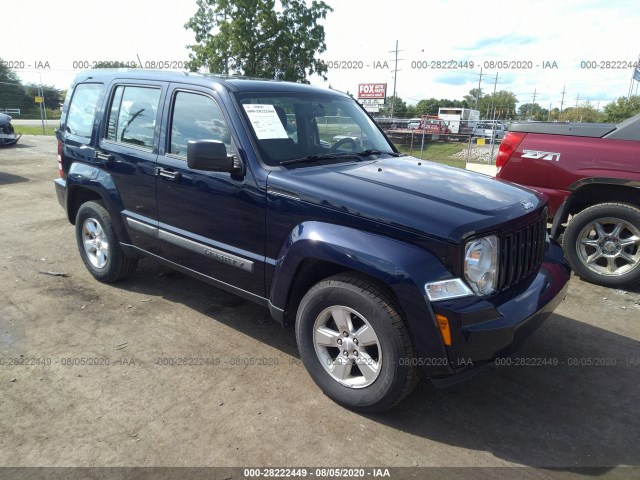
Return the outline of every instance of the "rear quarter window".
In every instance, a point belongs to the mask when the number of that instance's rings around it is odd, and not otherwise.
[[[79,84],[75,87],[64,127],[66,133],[80,137],[86,144],[90,141],[93,129],[95,113],[98,101],[104,87],[104,84],[90,83],[88,84]]]

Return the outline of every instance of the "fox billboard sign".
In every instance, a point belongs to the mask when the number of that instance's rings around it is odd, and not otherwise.
[[[386,95],[386,83],[368,83],[364,84],[359,84],[358,91],[358,99],[380,99],[384,100]]]

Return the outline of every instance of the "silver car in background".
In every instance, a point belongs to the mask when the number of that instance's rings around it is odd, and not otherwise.
[[[505,127],[503,123],[499,122],[484,122],[480,121],[482,122],[478,122],[474,129],[473,134],[474,137],[482,137],[490,139],[493,138],[497,140],[501,140],[505,134]]]

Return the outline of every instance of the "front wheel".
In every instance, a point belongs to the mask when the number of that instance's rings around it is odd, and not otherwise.
[[[119,281],[131,275],[137,267],[137,259],[126,256],[119,244],[109,213],[100,202],[90,201],[83,204],[78,210],[75,223],[77,244],[82,260],[89,271],[97,280],[108,283]]]
[[[630,205],[614,203],[604,203],[587,208],[574,216],[569,223],[563,236],[563,246],[567,260],[575,272],[587,281],[608,287],[631,287],[640,283],[640,210]]]
[[[389,409],[408,395],[418,381],[418,370],[413,360],[415,355],[409,334],[398,310],[387,294],[366,278],[356,274],[340,274],[322,281],[311,288],[301,301],[296,318],[296,338],[302,361],[312,378],[328,397],[349,408],[367,412],[379,412]]]

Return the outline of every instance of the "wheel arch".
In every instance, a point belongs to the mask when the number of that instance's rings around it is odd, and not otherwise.
[[[434,314],[424,291],[425,282],[452,276],[437,257],[423,248],[386,237],[348,227],[318,222],[304,222],[294,229],[280,252],[270,287],[269,299],[272,305],[284,310],[284,323],[294,322],[298,305],[305,293],[316,283],[337,273],[347,272],[366,277],[389,296],[402,314],[409,330],[413,342],[419,355],[446,355]]]
[[[379,278],[367,273],[347,267],[347,266],[329,261],[325,259],[315,258],[305,258],[298,266],[294,274],[295,281],[291,283],[287,296],[284,320],[284,325],[292,325],[295,321],[295,316],[297,308],[305,294],[316,284],[328,278],[341,273],[346,274],[365,279],[373,284],[389,296],[390,299],[398,309],[402,313],[402,307],[396,292],[386,283]]]
[[[85,187],[76,187],[69,189],[67,209],[67,215],[70,223],[75,225],[77,213],[81,205],[89,201],[99,201],[104,203],[102,196],[95,190]]]
[[[560,226],[567,223],[570,215],[574,215],[592,206],[603,203],[615,202],[616,203],[623,203],[640,208],[640,182],[629,181],[620,179],[610,178],[587,178],[574,183],[569,188],[571,193],[559,208],[553,220],[552,237],[558,239],[563,229]]]
[[[70,169],[66,186],[67,190],[66,205],[67,216],[70,223],[75,224],[77,213],[82,204],[88,201],[98,201],[102,203],[109,213],[117,235],[121,242],[127,244],[131,241],[121,216],[124,208],[118,191],[111,175],[103,170],[94,166],[74,162]]]
[[[640,182],[630,182],[617,179],[600,179],[592,178],[577,182],[570,187],[571,194],[567,200],[566,214],[575,214],[591,206],[607,202],[626,203],[638,207],[640,206]]]

